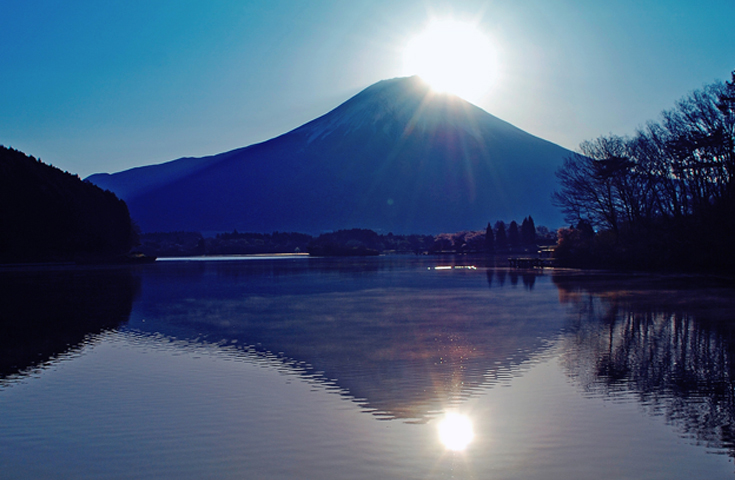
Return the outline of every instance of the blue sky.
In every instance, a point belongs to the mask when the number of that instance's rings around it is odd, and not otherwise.
[[[664,1],[656,0],[514,0],[437,2],[429,0],[332,0],[88,1],[3,0],[0,18],[0,144],[14,147],[83,177],[96,172],[113,172],[188,156],[205,156],[263,141],[290,130],[326,112],[364,88],[380,80],[404,75],[402,50],[434,17],[473,21],[494,42],[502,74],[491,91],[475,104],[535,135],[574,150],[582,140],[610,133],[629,134],[691,91],[716,80],[727,80],[735,66],[735,0]]]

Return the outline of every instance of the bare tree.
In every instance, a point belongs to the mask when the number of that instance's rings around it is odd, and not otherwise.
[[[586,221],[605,233],[590,247],[600,256],[605,256],[615,262],[656,264],[667,265],[674,261],[697,268],[704,265],[714,268],[724,268],[735,232],[735,73],[731,81],[715,83],[693,92],[676,103],[675,107],[662,113],[660,121],[647,123],[633,137],[605,136],[581,143],[579,152],[569,157],[557,172],[561,188],[553,194],[552,201],[562,209],[566,220],[573,224]]]
[[[663,218],[679,218],[700,213],[710,207],[733,197],[733,177],[735,173],[735,74],[732,82],[713,84],[692,93],[678,102],[673,109],[663,112],[661,122],[650,122],[633,137],[605,136],[581,144],[579,153],[567,159],[557,174],[562,189],[554,193],[552,200],[563,212],[567,221],[574,223],[581,219],[587,220],[597,227],[618,233],[622,227]]]
[[[562,189],[554,193],[552,199],[553,203],[561,208],[565,216],[565,220],[575,225],[579,220],[586,220],[598,227],[618,231],[621,217],[630,216],[632,211],[631,200],[632,195],[629,176],[632,165],[628,150],[628,140],[621,137],[612,136],[584,142],[580,146],[581,152],[566,159],[564,164],[557,174]]]

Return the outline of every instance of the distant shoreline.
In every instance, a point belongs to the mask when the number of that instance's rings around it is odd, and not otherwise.
[[[185,261],[225,261],[229,260],[272,259],[305,258],[314,257],[306,253],[267,253],[265,254],[234,254],[212,255],[177,256],[165,257],[161,257],[157,258],[156,262]]]

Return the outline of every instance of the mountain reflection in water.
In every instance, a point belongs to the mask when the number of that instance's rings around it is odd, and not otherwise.
[[[144,289],[136,308],[146,321],[131,321],[130,328],[161,333],[182,340],[252,346],[308,368],[300,373],[334,385],[381,419],[399,418],[423,423],[431,415],[472,395],[478,388],[509,378],[521,365],[547,346],[561,328],[562,316],[548,318],[549,309],[562,309],[555,303],[528,301],[526,292],[503,287],[505,274],[489,289],[483,274],[465,270],[437,271],[428,268],[436,261],[367,261],[363,263],[312,259],[247,265],[224,263],[170,265],[144,276]],[[511,283],[516,284],[519,276],[511,272]]]
[[[735,313],[732,287],[714,280],[668,277],[633,277],[577,275],[556,275],[552,278],[559,289],[560,302],[571,306],[570,324],[560,343],[563,364],[572,378],[589,394],[615,399],[633,396],[651,415],[662,415],[684,435],[708,446],[727,450],[730,457],[735,457],[735,394],[733,381],[735,350]]]
[[[166,343],[164,351],[221,352],[223,358],[259,359],[253,364],[275,365],[280,373],[327,387],[321,390],[340,395],[380,419],[422,424],[471,403],[496,385],[516,385],[511,379],[540,364],[528,378],[545,371],[568,376],[586,396],[638,403],[651,415],[663,415],[683,436],[735,457],[733,371],[735,303],[730,285],[666,276],[630,276],[511,270],[460,257],[454,259],[382,257],[367,259],[288,259],[260,261],[162,262],[138,267],[30,269],[0,271],[0,388],[49,365],[66,354],[81,351],[90,342],[124,338],[144,351]],[[521,452],[535,439],[510,440],[528,415],[543,418],[547,398],[541,385],[533,412],[523,412],[507,432],[509,453]],[[488,446],[487,419],[478,418],[477,444]],[[553,448],[540,425],[537,448]],[[478,270],[433,267],[463,265],[471,261]],[[140,395],[156,382],[149,379]],[[554,418],[563,425],[570,417]],[[112,371],[109,382],[118,382]]]

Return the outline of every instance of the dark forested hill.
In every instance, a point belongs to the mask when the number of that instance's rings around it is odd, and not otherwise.
[[[78,176],[67,173],[16,150],[0,146],[0,262],[62,261],[103,259],[126,254],[134,243],[136,237],[126,204],[112,193],[82,180]]]

